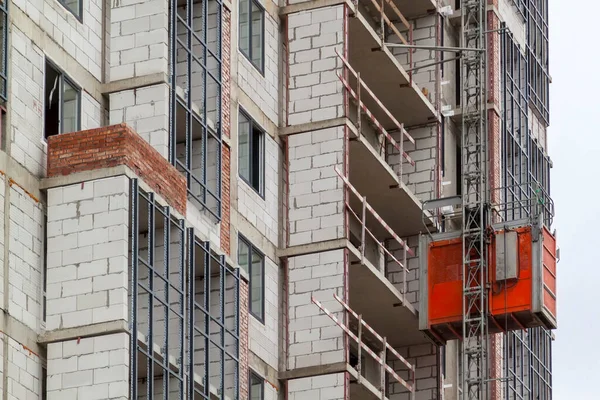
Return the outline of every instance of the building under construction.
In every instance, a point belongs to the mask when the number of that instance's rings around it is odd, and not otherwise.
[[[3,202],[0,238],[0,399],[439,400],[552,400],[552,329],[556,328],[556,271],[558,259],[547,142],[549,119],[548,0],[120,0],[0,0],[0,195]]]

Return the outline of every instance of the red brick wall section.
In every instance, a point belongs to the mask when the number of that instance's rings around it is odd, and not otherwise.
[[[154,191],[161,196],[174,208],[184,216],[186,212],[187,192],[185,178],[148,143],[129,127],[125,123],[111,126],[59,135],[50,137],[48,143],[48,177],[51,177],[123,165],[127,166],[131,169]]]
[[[249,345],[248,341],[249,323],[249,312],[248,305],[249,293],[248,282],[243,279],[240,279],[240,297],[239,301],[240,307],[239,313],[240,311],[239,361],[239,399],[245,400],[249,398],[248,375],[248,357]]]
[[[501,163],[501,123],[500,116],[493,107],[488,113],[488,124],[490,167],[490,174],[491,202],[497,204],[499,201],[499,190],[493,190],[501,187],[501,168],[503,167]],[[489,70],[488,83],[488,103],[500,107],[500,74],[501,70],[500,55],[500,33],[490,33],[487,38]],[[490,336],[490,378],[493,379],[491,385],[491,400],[500,400],[502,397],[502,381],[497,379],[502,378],[503,370],[502,366],[503,362],[502,355],[502,334],[496,334]],[[488,24],[487,29],[491,31],[500,28],[500,22],[494,11],[488,11]],[[497,5],[497,0],[488,0],[490,5]]]
[[[231,137],[230,95],[231,75],[230,71],[231,61],[231,47],[230,43],[231,29],[231,11],[224,7],[222,21],[222,38],[223,42],[222,51],[222,123],[223,128],[222,135],[227,138]],[[230,165],[231,151],[230,147],[224,144],[222,150],[222,169],[221,174],[222,178],[221,207],[221,229],[220,233],[221,249],[227,254],[231,255],[230,242],[230,206],[230,188],[231,170]]]

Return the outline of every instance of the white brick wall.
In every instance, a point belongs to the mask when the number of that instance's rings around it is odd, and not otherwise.
[[[409,363],[416,366],[415,374],[416,384],[416,399],[423,400],[438,400],[437,381],[437,358],[436,347],[431,344],[422,344],[396,349]],[[411,400],[410,394],[405,387],[395,380],[394,378],[390,377],[390,384],[388,387],[390,400]],[[409,379],[409,374],[405,365],[400,361],[395,359],[390,364],[395,371],[404,379]]]
[[[436,66],[423,67],[421,66],[437,61],[435,51],[416,49],[412,53],[413,68],[418,67],[422,67],[413,73],[412,78],[419,88],[427,90],[427,97],[430,102],[434,103],[436,99],[435,95],[439,80],[436,73]],[[431,46],[437,45],[436,40],[436,23],[437,15],[418,18],[412,21],[413,25],[413,40],[416,45]],[[410,65],[409,51],[407,49],[395,48],[390,49],[404,68],[409,69]],[[408,39],[408,31],[402,22],[395,25],[401,33]],[[392,35],[389,40],[392,42],[400,42],[396,36]]]
[[[136,0],[122,0],[113,4],[111,11],[110,80],[114,81],[168,71],[168,3],[160,0],[155,0],[140,2]]]
[[[11,70],[9,77],[12,87],[8,94],[11,113],[11,126],[6,131],[11,141],[11,156],[35,176],[41,177],[45,175],[46,167],[46,147],[43,130],[44,126],[44,81],[45,59],[43,50],[34,44],[18,27],[12,25],[12,46],[10,50]],[[82,89],[81,96],[81,129],[89,129],[99,127],[101,123],[101,109],[100,104]],[[86,44],[85,48],[92,45]]]
[[[238,179],[237,204],[237,210],[243,216],[261,233],[272,243],[277,245],[279,236],[279,173],[280,153],[278,145],[270,136],[265,134],[265,150],[264,199],[251,187],[241,179]]]
[[[287,398],[290,400],[336,400],[345,399],[345,373],[337,373],[339,374],[324,375],[299,379],[289,380],[287,387],[288,394]]]
[[[288,332],[288,369],[327,364],[344,361],[345,357],[343,330],[337,325],[312,302],[312,296],[339,319],[343,317],[342,306],[333,298],[334,293],[344,299],[344,249],[325,252],[289,258],[288,264],[289,271],[288,282],[288,313],[289,317]]]
[[[434,198],[435,188],[435,181],[434,183],[437,152],[437,127],[425,127],[410,130],[409,133],[415,140],[416,145],[413,150],[409,152],[410,157],[416,162],[414,166],[407,163],[403,163],[403,181],[412,192],[416,195],[419,200],[424,201]],[[398,174],[399,170],[398,166],[402,159],[398,151],[388,144],[388,162]]]
[[[279,352],[279,281],[279,267],[271,260],[265,257],[265,313],[264,324],[259,321],[250,314],[249,335],[249,349],[276,370],[279,366],[278,362]]]
[[[42,363],[39,357],[8,336],[2,334],[0,355],[8,357],[8,368],[6,372],[8,399],[37,399],[41,398],[41,389]],[[8,341],[8,355],[1,354],[4,350],[3,341]]]
[[[128,235],[129,181],[125,176],[92,181],[48,190],[47,311],[47,330],[73,327],[114,320],[128,320],[127,288],[128,284]]]
[[[110,399],[124,400],[129,398],[129,336],[123,333],[93,337],[48,344],[47,353],[47,382],[48,400],[66,400],[87,399],[91,400]]]
[[[411,236],[406,238],[408,245],[415,254],[415,256],[411,256],[407,254],[407,266],[409,271],[406,274],[406,285],[407,291],[406,296],[406,300],[410,302],[414,308],[418,310],[419,304],[419,269],[418,250],[419,236]],[[391,283],[398,289],[402,294],[404,290],[404,274],[402,268],[390,258],[387,263],[387,272],[386,276]],[[394,240],[389,240],[388,250],[393,254],[396,259],[403,260],[403,252],[398,243]]]
[[[44,81],[44,58],[43,51],[32,42],[18,27],[12,25],[12,47],[10,51],[11,71],[9,77],[11,81],[12,89],[8,94],[11,113],[11,125],[7,131],[11,141],[11,156],[19,163],[24,166],[33,174],[37,176],[43,176],[45,172],[45,147],[42,141],[43,137]]]
[[[9,262],[9,299],[8,310],[11,315],[37,332],[40,328],[39,324],[42,316],[41,309],[42,257],[43,224],[41,204],[32,198],[16,185],[12,185],[10,191],[10,229]]]
[[[341,172],[344,159],[344,127],[336,127],[313,132],[291,135],[288,140],[289,167],[289,230],[290,234],[289,245],[291,246],[340,238],[344,235],[343,183],[334,170],[335,165]]]
[[[76,59],[78,63],[99,80],[101,79],[102,51],[102,14],[103,0],[95,0],[83,1],[83,10],[82,14],[83,22],[79,22],[75,16],[57,1],[53,0],[39,0],[35,1],[23,0],[16,0],[12,3],[28,16],[35,23],[55,42],[69,54]],[[16,26],[12,25],[13,31]]]
[[[292,125],[325,120],[343,116],[343,86],[335,72],[342,73],[342,62],[334,52],[343,53],[344,6],[340,5],[295,13],[288,16],[289,57],[289,79],[288,124]]]
[[[524,20],[516,8],[513,0],[498,0],[498,10],[501,19],[505,22],[507,27],[514,36],[515,41],[524,49],[526,45],[526,29]]]
[[[238,70],[237,81],[239,88],[245,92],[259,107],[273,123],[278,124],[279,102],[278,104],[279,92],[279,36],[278,23],[269,14],[265,12],[264,47],[264,74],[260,73],[241,51],[238,50]]]
[[[110,94],[110,125],[125,122],[136,132],[149,143],[164,157],[168,160],[169,136],[169,123],[170,113],[169,106],[170,90],[167,84],[161,84],[152,86],[118,92]]]

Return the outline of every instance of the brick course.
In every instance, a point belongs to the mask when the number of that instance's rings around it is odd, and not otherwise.
[[[167,202],[179,212],[185,215],[186,211],[187,193],[185,178],[149,144],[124,123],[107,127],[58,135],[49,138],[48,151],[48,176],[50,177],[123,165],[128,166],[155,191],[165,198]]]
[[[230,93],[231,79],[230,71],[231,57],[230,41],[231,31],[231,12],[227,8],[223,8],[222,27],[222,97],[222,135],[227,138],[231,137]],[[231,255],[230,242],[230,215],[231,211],[230,192],[230,175],[231,171],[230,166],[231,150],[229,146],[224,144],[222,148],[221,185],[221,216],[220,245],[222,250],[227,254]]]

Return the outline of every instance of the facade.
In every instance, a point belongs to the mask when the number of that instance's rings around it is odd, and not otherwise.
[[[0,356],[0,399],[181,399],[320,400],[386,398],[393,400],[459,399],[463,390],[461,344],[457,339],[438,344],[419,329],[419,312],[424,295],[421,289],[419,237],[458,229],[450,217],[459,206],[429,207],[433,200],[461,195],[464,186],[462,141],[465,70],[470,52],[463,50],[463,9],[471,0],[279,0],[0,0],[0,101],[0,193],[3,202],[0,241]],[[547,142],[549,92],[547,0],[488,0],[486,8],[485,106],[489,192],[499,219],[509,221],[541,213],[547,227],[551,226],[550,169]],[[552,399],[551,331],[541,327],[489,336],[489,399]],[[544,198],[542,208],[508,207]]]

